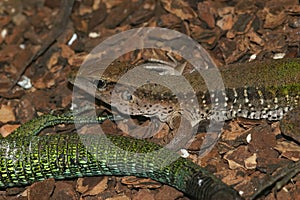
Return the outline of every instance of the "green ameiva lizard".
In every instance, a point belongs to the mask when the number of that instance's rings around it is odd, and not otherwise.
[[[180,158],[178,154],[153,143],[137,139],[119,136],[112,136],[97,134],[64,134],[46,135],[36,136],[40,131],[46,127],[64,123],[99,123],[106,119],[113,119],[113,116],[101,117],[85,117],[71,112],[60,115],[47,114],[32,120],[24,124],[17,129],[9,136],[0,140],[0,188],[26,185],[49,178],[61,179],[74,178],[86,176],[113,175],[133,175],[141,177],[148,177],[166,184],[168,184],[184,192],[193,199],[242,199],[236,191],[222,182],[208,171],[187,159]]]

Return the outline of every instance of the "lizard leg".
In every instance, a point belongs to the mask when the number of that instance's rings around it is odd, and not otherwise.
[[[71,124],[76,122],[77,123],[102,123],[104,120],[109,119],[114,119],[114,115],[101,116],[97,116],[96,118],[83,115],[78,115],[82,112],[86,111],[85,109],[81,109],[77,111],[70,111],[63,114],[59,115],[46,114],[39,117],[33,119],[27,122],[23,125],[18,128],[14,131],[8,136],[5,138],[12,138],[22,136],[31,136],[38,135],[41,131],[47,127],[54,126],[60,124]]]

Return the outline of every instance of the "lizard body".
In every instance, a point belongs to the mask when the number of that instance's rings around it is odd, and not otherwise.
[[[120,103],[113,105],[122,113],[128,113],[131,115],[141,115],[149,117],[155,116],[164,122],[170,122],[177,113],[185,114],[192,125],[194,125],[205,119],[218,119],[221,114],[221,120],[226,120],[238,117],[243,117],[253,119],[257,119],[280,120],[285,113],[299,105],[300,85],[300,59],[284,59],[270,61],[241,64],[226,66],[219,68],[225,87],[225,91],[218,90],[219,85],[211,86],[217,90],[212,91],[208,91],[204,80],[199,73],[195,71],[184,75],[189,82],[194,91],[199,104],[199,108],[189,107],[190,94],[185,92],[190,90],[184,84],[180,84],[178,76],[170,75],[166,75],[162,76],[155,72],[141,69],[139,74],[135,74],[131,73],[128,79],[134,79],[136,83],[141,82],[147,77],[152,77],[164,85],[164,83],[175,86],[180,98],[184,100],[179,104],[178,97],[167,88],[159,84],[153,83],[147,84],[137,87],[134,85],[118,79],[135,66],[124,63],[114,63],[104,72],[103,68],[91,65],[81,71],[77,76],[78,84],[76,86],[83,89],[97,98],[110,105],[112,101]],[[215,71],[211,71],[208,69],[201,74],[213,80]],[[214,111],[211,105],[216,103],[223,104]],[[116,93],[112,100],[112,91]],[[102,77],[99,77],[99,73],[102,73]],[[119,88],[115,87],[118,82]]]

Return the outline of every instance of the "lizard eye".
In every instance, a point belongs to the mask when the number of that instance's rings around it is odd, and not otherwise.
[[[96,89],[104,89],[106,86],[106,81],[100,79],[98,80],[94,80],[93,84],[98,88]]]

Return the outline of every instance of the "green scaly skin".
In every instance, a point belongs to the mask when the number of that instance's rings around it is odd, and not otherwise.
[[[0,167],[0,188],[26,185],[49,178],[61,179],[82,177],[86,176],[109,175],[133,175],[141,177],[148,177],[181,190],[193,199],[242,199],[236,191],[222,182],[209,172],[187,159],[181,158],[175,153],[163,148],[156,144],[141,140],[118,136],[107,136],[96,134],[62,134],[35,136],[45,127],[63,123],[73,123],[75,119],[72,114],[67,114],[61,115],[54,115],[48,114],[34,119],[26,123],[21,126],[9,136],[0,140],[0,152],[1,156]],[[108,116],[95,119],[80,116],[76,118],[76,122],[83,123],[96,123],[112,117]]]

